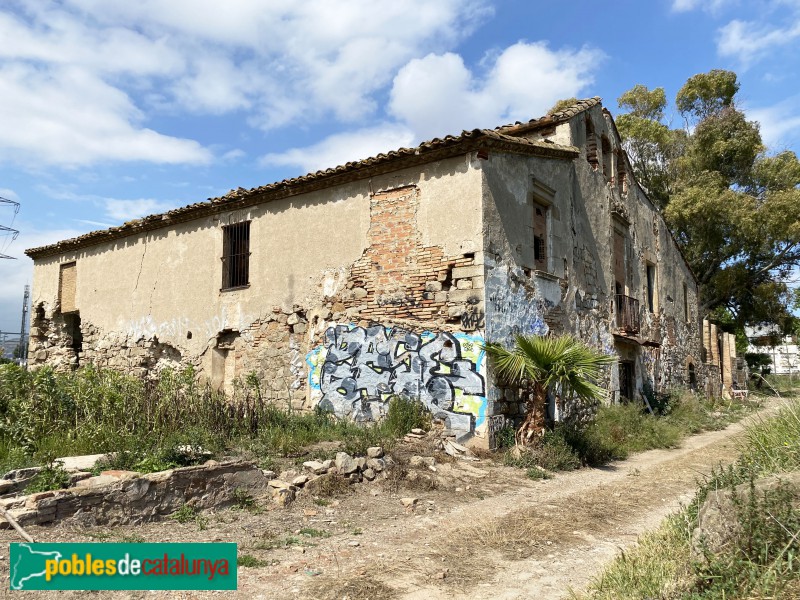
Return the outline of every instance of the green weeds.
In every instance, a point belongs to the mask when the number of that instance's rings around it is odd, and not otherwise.
[[[162,371],[157,379],[145,381],[109,370],[88,366],[70,373],[58,373],[48,367],[27,371],[13,364],[0,365],[0,467],[6,470],[43,463],[34,457],[108,453],[107,457],[96,470],[117,469],[150,472],[199,463],[208,457],[202,452],[185,452],[186,448],[201,448],[215,455],[244,453],[254,457],[265,468],[277,467],[277,460],[305,456],[307,447],[323,442],[339,441],[344,450],[352,454],[364,454],[367,447],[378,445],[389,447],[412,428],[428,426],[430,417],[421,404],[396,397],[389,400],[386,418],[379,423],[363,426],[322,411],[298,413],[274,405],[263,399],[261,382],[251,373],[227,396],[199,383],[193,370]]]
[[[646,598],[708,600],[719,598],[787,598],[800,596],[800,490],[784,482],[774,482],[770,485],[758,485],[759,480],[772,474],[780,475],[799,470],[800,403],[796,400],[786,405],[776,416],[758,421],[747,428],[738,461],[728,467],[715,469],[700,485],[692,502],[678,513],[666,519],[659,529],[642,537],[635,548],[622,554],[595,579],[584,596],[572,596],[594,600]],[[713,548],[709,547],[707,539],[692,537],[698,522],[698,512],[712,493],[724,499],[724,509],[731,537],[726,542]]]

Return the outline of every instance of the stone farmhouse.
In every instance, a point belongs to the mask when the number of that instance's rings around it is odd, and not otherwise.
[[[217,198],[28,251],[35,263],[29,363],[64,368],[89,363],[142,375],[165,366],[191,365],[215,387],[231,391],[236,380],[253,372],[262,379],[268,399],[300,410],[320,404],[340,415],[363,420],[379,418],[393,393],[419,398],[461,438],[490,444],[493,432],[525,409],[513,391],[496,387],[481,342],[512,342],[515,334],[570,333],[620,359],[608,376],[609,401],[638,398],[642,388],[661,390],[683,385],[720,393],[723,344],[730,369],[732,339],[723,339],[698,315],[698,285],[662,217],[635,180],[612,117],[594,97],[539,119],[488,129],[478,129],[249,190],[240,188]]]

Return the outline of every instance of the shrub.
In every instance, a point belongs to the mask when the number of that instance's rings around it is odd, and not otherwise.
[[[50,461],[38,472],[30,483],[26,486],[25,493],[30,494],[34,493],[69,488],[71,481],[70,474],[64,469],[62,463]]]

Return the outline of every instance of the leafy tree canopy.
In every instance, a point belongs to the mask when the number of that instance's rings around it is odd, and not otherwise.
[[[702,286],[702,313],[710,316],[721,309],[731,315],[739,328],[748,323],[774,322],[789,330],[795,321],[791,311],[797,293],[785,284],[791,271],[800,265],[800,162],[793,151],[770,153],[762,142],[758,123],[748,120],[735,101],[739,86],[735,72],[714,70],[690,78],[677,94],[675,105],[685,124],[674,129],[667,120],[667,101],[663,88],[650,89],[640,84],[618,97],[619,106],[628,111],[617,118],[617,126],[622,136],[638,182],[660,208]]]

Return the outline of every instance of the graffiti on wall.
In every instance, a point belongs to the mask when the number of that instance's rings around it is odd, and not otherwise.
[[[524,279],[521,273],[512,274],[507,266],[500,266],[491,270],[486,282],[489,309],[486,318],[486,330],[488,340],[509,344],[513,343],[515,335],[546,335],[550,330],[544,319],[545,312],[554,306],[551,301],[538,295],[536,291],[523,284]]]
[[[451,429],[468,430],[481,426],[485,419],[487,406],[484,373],[485,354],[481,346],[483,338],[475,335],[424,332],[418,333],[397,327],[389,328],[379,325],[364,328],[353,325],[335,325],[326,329],[322,345],[309,352],[306,359],[309,366],[309,384],[312,394],[322,408],[332,411],[338,416],[364,421],[376,420],[385,414],[390,396],[399,395],[420,400],[434,415],[444,419]]]

